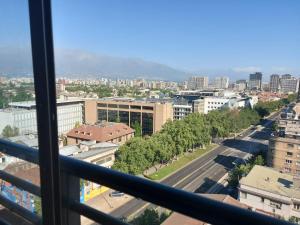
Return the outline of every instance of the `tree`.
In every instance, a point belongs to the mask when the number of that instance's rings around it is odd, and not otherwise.
[[[41,198],[37,196],[34,195],[34,199],[33,197],[34,203],[34,211],[37,215],[42,216],[42,211],[41,202]]]
[[[79,128],[80,126],[80,122],[78,121],[76,121],[74,128]]]
[[[16,127],[11,127],[10,125],[6,125],[8,126],[5,126],[2,132],[2,136],[7,138],[10,137],[18,136],[19,134],[19,129]]]
[[[143,214],[142,214],[138,217],[134,219],[131,223],[131,224],[136,225],[157,225],[161,224],[160,217],[158,213],[155,209],[146,209]]]
[[[141,137],[142,135],[142,131],[140,123],[137,121],[135,121],[132,125],[132,127],[135,131],[135,137]]]

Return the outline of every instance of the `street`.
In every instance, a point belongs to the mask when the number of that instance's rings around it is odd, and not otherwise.
[[[177,188],[192,192],[201,193],[205,193],[221,178],[231,169],[235,166],[233,162],[240,163],[251,154],[261,150],[266,152],[268,144],[268,139],[270,135],[270,129],[272,122],[279,114],[279,111],[267,119],[263,125],[265,127],[260,131],[248,129],[235,139],[228,139],[222,142],[221,145],[202,157],[198,159],[161,181],[161,183]],[[111,215],[120,218],[139,214],[143,209],[152,204],[139,199],[133,199],[111,212]]]

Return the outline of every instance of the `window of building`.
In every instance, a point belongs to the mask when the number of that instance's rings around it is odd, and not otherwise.
[[[117,108],[118,107],[117,104],[108,104],[108,108]]]
[[[141,110],[141,106],[135,105],[131,105],[130,108],[133,109]]]
[[[287,152],[287,154],[286,154],[288,157],[292,157],[293,155],[293,153],[291,152]]]
[[[293,148],[294,146],[294,144],[288,144],[288,148]]]
[[[290,173],[291,172],[291,168],[287,167],[285,167],[284,170],[284,172]]]
[[[300,204],[294,204],[293,207],[295,210],[300,210]]]
[[[263,198],[262,196],[260,201],[263,203],[264,203],[264,199],[265,201],[264,196]]]
[[[151,106],[143,106],[143,110],[153,110],[153,107]]]
[[[129,105],[119,105],[119,108],[122,109],[129,109]]]
[[[275,209],[281,209],[282,204],[278,202],[272,201],[270,201],[270,207],[271,207]]]
[[[288,164],[291,164],[292,162],[292,160],[285,159],[287,160],[284,161]]]
[[[107,107],[107,104],[102,103],[98,103],[97,106],[100,107]]]

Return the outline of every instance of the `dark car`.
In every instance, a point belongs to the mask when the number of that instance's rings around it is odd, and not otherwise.
[[[111,197],[120,197],[124,196],[124,193],[119,191],[113,191],[108,195]]]

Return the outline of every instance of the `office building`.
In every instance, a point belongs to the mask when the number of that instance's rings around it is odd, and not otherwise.
[[[258,72],[257,72],[253,74],[251,74],[249,75],[249,79],[248,88],[251,90],[261,90],[262,88],[262,73]]]
[[[296,78],[291,76],[292,75],[286,74],[288,75],[283,75],[280,80],[280,89],[282,93],[294,93],[298,92],[299,84],[299,79]]]
[[[259,212],[270,215],[287,220],[293,217],[297,220],[300,220],[300,191],[299,187],[300,181],[296,178],[291,175],[281,173],[276,170],[272,168],[261,166],[255,165],[247,176],[242,178],[240,181],[239,190],[239,201],[249,207],[253,210]]]
[[[229,85],[229,78],[224,76],[222,77],[217,77],[213,79],[212,86],[213,87],[217,89],[227,89]]]
[[[184,104],[176,103],[173,105],[173,119],[175,120],[179,120],[183,119],[183,118],[193,112],[192,108],[193,109],[192,105],[188,104]]]
[[[121,145],[123,144],[134,136],[134,130],[125,124],[123,123],[119,123],[105,122],[100,124],[92,125],[82,125],[69,131],[66,135],[67,135],[67,143],[70,145],[74,144],[78,144],[83,141],[96,141],[96,143],[105,142],[109,142]]]
[[[188,81],[188,88],[191,89],[196,90],[200,90],[207,89],[208,87],[208,77],[204,76],[192,76],[194,77],[190,77]]]
[[[24,102],[14,102],[9,104],[9,108],[4,109],[0,111],[0,134],[4,127],[8,125],[15,127],[19,129],[20,134],[34,133],[38,132],[37,131],[36,105],[34,101]],[[74,127],[76,123],[83,124],[83,113],[84,101],[80,99],[75,99],[73,100],[57,100],[57,106],[58,128],[58,133],[61,134],[66,133]]]
[[[280,76],[276,74],[274,74],[270,76],[270,91],[273,92],[278,92],[280,87]]]
[[[87,124],[93,124],[104,121],[111,122],[119,122],[124,123],[131,127],[133,127],[136,122],[141,126],[143,135],[150,135],[155,132],[159,131],[164,123],[168,121],[173,119],[173,110],[172,103],[165,101],[152,99],[148,100],[139,100],[127,98],[105,98],[97,100],[87,100],[85,104],[85,120]]]

